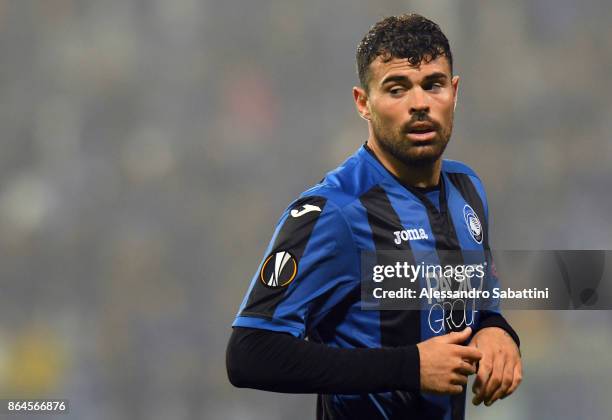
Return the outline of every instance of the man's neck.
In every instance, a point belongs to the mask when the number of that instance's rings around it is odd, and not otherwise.
[[[409,166],[400,161],[380,147],[377,141],[370,138],[367,142],[367,146],[374,154],[386,169],[402,182],[403,184],[421,188],[434,187],[439,184],[442,158],[438,159],[430,165],[418,166]]]

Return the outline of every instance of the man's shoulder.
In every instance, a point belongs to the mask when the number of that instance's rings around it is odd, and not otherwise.
[[[335,169],[327,173],[320,182],[301,194],[299,198],[314,197],[321,197],[332,203],[337,208],[341,209],[360,199],[362,195],[380,182],[381,180],[380,174],[374,169],[368,161],[356,154],[350,157]]]
[[[454,173],[467,175],[476,179],[480,180],[480,178],[474,170],[466,164],[462,162],[448,159],[444,159],[442,163],[442,171],[446,173]]]
[[[442,172],[446,174],[453,184],[457,188],[463,193],[474,196],[478,195],[485,204],[486,208],[486,193],[484,185],[481,179],[473,169],[464,163],[451,160],[443,160],[442,168]]]

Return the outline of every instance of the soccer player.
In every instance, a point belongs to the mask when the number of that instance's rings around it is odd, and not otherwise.
[[[459,77],[453,74],[450,45],[437,24],[415,13],[385,18],[370,29],[357,48],[357,63],[360,86],[353,88],[353,97],[360,116],[368,122],[368,141],[319,183],[305,192],[283,212],[268,248],[239,309],[227,350],[227,368],[230,381],[236,386],[291,393],[317,393],[317,419],[428,419],[455,420],[464,419],[467,376],[475,374],[473,403],[488,405],[515,392],[521,380],[522,372],[518,336],[498,311],[480,311],[456,324],[443,317],[441,328],[431,326],[425,310],[362,310],[360,303],[361,251],[408,250],[481,250],[488,250],[488,206],[482,182],[471,168],[462,163],[441,158],[451,136]]]

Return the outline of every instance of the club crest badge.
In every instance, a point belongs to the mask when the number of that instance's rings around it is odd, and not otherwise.
[[[467,203],[464,207],[463,212],[467,228],[475,242],[481,244],[483,240],[483,230],[482,225],[476,213]]]

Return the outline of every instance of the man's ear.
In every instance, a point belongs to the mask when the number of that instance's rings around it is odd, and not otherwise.
[[[459,75],[454,75],[451,80],[451,84],[453,89],[454,103],[454,110],[456,109],[458,97]]]
[[[369,108],[367,92],[363,88],[355,86],[353,89],[353,98],[358,112],[362,118],[369,121],[371,116]]]

